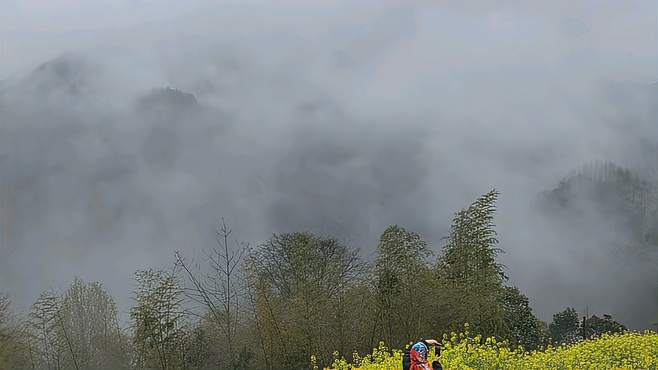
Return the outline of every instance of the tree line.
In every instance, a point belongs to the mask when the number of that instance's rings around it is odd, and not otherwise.
[[[504,267],[496,260],[500,250],[494,224],[498,191],[492,190],[455,215],[441,254],[436,257],[420,235],[397,225],[389,226],[380,237],[375,258],[366,262],[356,250],[338,240],[305,232],[276,234],[256,247],[237,242],[223,218],[217,230],[217,246],[195,261],[178,252],[170,269],[162,270],[147,269],[136,272],[129,327],[120,326],[116,303],[100,283],[75,279],[67,290],[61,293],[49,291],[42,293],[24,317],[11,315],[8,297],[0,298],[0,369],[309,369],[312,355],[318,365],[328,365],[337,356],[350,358],[353,353],[367,353],[382,341],[392,348],[401,348],[413,340],[461,331],[467,323],[471,332],[506,340],[513,346],[535,349],[551,344],[568,343],[604,333],[627,330],[608,315],[585,317],[581,321],[573,307],[556,314],[548,325],[534,315],[527,297],[515,287],[508,285]]]

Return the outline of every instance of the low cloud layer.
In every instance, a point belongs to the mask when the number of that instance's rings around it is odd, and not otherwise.
[[[635,327],[648,327],[656,310],[656,298],[648,293],[655,286],[656,260],[618,256],[612,245],[623,244],[629,233],[608,227],[615,215],[596,212],[563,223],[548,219],[534,208],[539,193],[555,187],[568,172],[594,160],[608,160],[637,170],[653,182],[657,173],[656,66],[655,4],[650,1],[555,1],[541,5],[514,1],[457,5],[431,1],[235,2],[90,1],[82,5],[62,0],[51,2],[0,1],[0,205],[3,227],[0,287],[25,307],[45,288],[61,289],[75,276],[104,282],[127,310],[133,273],[137,268],[167,266],[176,249],[192,255],[213,245],[213,229],[220,215],[226,217],[240,239],[256,244],[275,232],[307,230],[343,239],[371,258],[379,235],[389,224],[400,224],[422,234],[438,253],[454,212],[494,186],[502,192],[497,224],[510,280],[527,293],[543,320],[568,304],[595,313],[610,313]],[[579,259],[585,252],[597,255],[595,259]]]

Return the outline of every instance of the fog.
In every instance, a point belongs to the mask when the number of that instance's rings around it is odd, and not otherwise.
[[[497,224],[509,281],[527,294],[542,320],[569,305],[584,313],[608,314],[635,328],[647,328],[656,320],[656,252],[639,257],[619,252],[631,236],[619,214],[599,212],[585,200],[574,219],[553,220],[535,207],[539,193],[555,188],[563,176],[594,160],[610,161],[639,171],[648,181],[656,181],[658,134],[656,115],[656,5],[654,1],[482,1],[464,5],[439,1],[95,1],[0,1],[0,213],[2,224],[0,287],[21,307],[27,307],[45,288],[64,289],[74,276],[103,282],[125,312],[129,308],[133,272],[141,267],[169,267],[176,249],[191,257],[213,246],[214,227],[223,215],[239,239],[256,245],[274,233],[306,230],[339,238],[357,248],[367,260],[373,256],[379,235],[390,224],[398,224],[421,234],[438,255],[454,212],[495,186],[501,193]]]

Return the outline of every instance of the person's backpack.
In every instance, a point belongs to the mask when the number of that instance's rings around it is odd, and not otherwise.
[[[406,349],[403,355],[402,363],[403,367],[403,370],[409,370],[411,365],[411,359],[410,355],[411,347],[407,349]]]

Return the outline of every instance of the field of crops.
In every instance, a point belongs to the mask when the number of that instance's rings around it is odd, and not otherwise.
[[[607,335],[568,346],[550,347],[543,351],[526,352],[521,349],[511,349],[504,343],[500,343],[492,339],[482,341],[480,337],[471,337],[465,334],[455,335],[445,339],[441,359],[444,369],[509,369],[516,370],[551,369],[658,369],[658,332],[637,333],[631,332],[626,334]],[[401,369],[402,350],[389,350],[381,343],[371,354],[363,357],[356,356],[352,365],[343,359],[336,360],[332,366],[331,370],[388,370]]]

